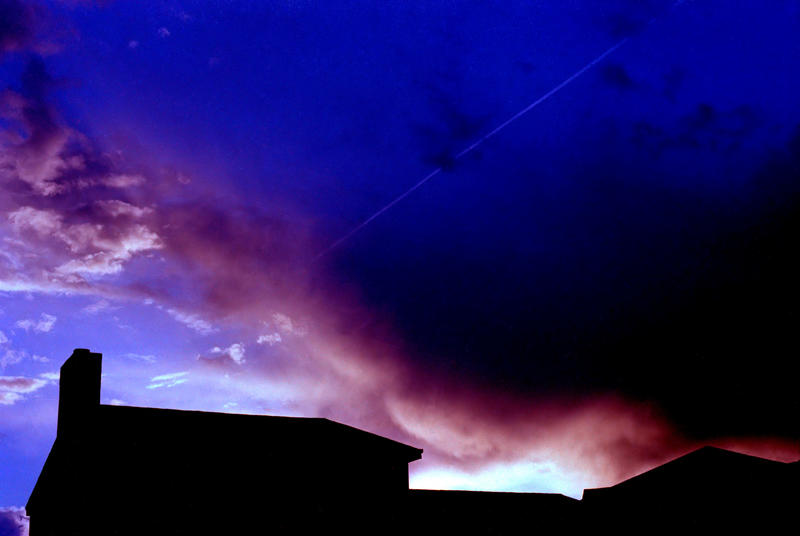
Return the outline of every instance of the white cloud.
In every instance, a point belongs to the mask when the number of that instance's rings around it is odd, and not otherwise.
[[[23,398],[20,394],[13,392],[7,392],[0,390],[0,405],[14,405],[15,403]]]
[[[231,357],[237,364],[241,364],[245,362],[244,356],[245,352],[244,345],[240,343],[236,343],[231,345],[228,349],[228,353]]]
[[[147,354],[127,353],[123,355],[123,357],[139,361],[143,361],[149,363],[153,363],[157,360],[155,355]]]
[[[3,331],[0,331],[0,344],[5,344],[9,342],[9,340],[5,334],[4,335]]]
[[[37,323],[33,320],[27,319],[23,320],[20,320],[15,323],[16,327],[21,328],[27,331],[34,327]]]
[[[56,316],[45,313],[41,313],[39,321],[28,319],[18,320],[15,325],[20,328],[26,331],[32,330],[39,333],[43,333],[51,331],[57,319]]]
[[[108,310],[110,308],[110,304],[106,299],[102,299],[98,301],[88,305],[83,308],[82,311],[88,314],[96,314],[102,311]]]
[[[210,323],[197,315],[192,313],[186,313],[175,309],[166,309],[166,312],[176,320],[199,333],[204,335],[212,333],[217,330]]]
[[[159,375],[151,378],[151,381],[159,381],[170,380],[188,375],[188,371],[181,371],[183,372],[167,373],[169,374]]]
[[[54,372],[49,372],[41,373],[39,376],[44,379],[55,382],[59,380],[60,378],[60,374],[59,370]]]
[[[260,335],[257,340],[257,344],[268,344],[272,346],[282,341],[280,333],[274,332],[276,333]]]
[[[185,377],[189,374],[186,370],[181,372],[178,372],[155,376],[150,380],[150,384],[145,387],[148,389],[155,389],[164,387],[169,388],[179,385],[189,380]]]
[[[47,363],[51,361],[48,357],[35,354],[30,358],[34,361],[38,362]]]
[[[235,343],[224,349],[219,347],[215,347],[210,350],[212,354],[222,357],[226,357],[238,365],[245,363],[245,347],[243,343]]]
[[[3,369],[10,365],[18,363],[26,356],[26,352],[12,349],[8,349],[1,353],[0,354],[0,369]]]

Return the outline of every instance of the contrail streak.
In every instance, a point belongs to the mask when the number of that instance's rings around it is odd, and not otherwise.
[[[516,120],[555,94],[626,43],[630,39],[626,37],[619,41],[573,74],[526,107],[515,114],[488,133],[455,155],[454,160],[458,160],[472,151]],[[347,233],[335,241],[315,257],[314,261],[318,260],[347,240],[371,222],[418,189],[431,179],[443,171],[443,167],[438,167],[396,198],[356,226]]]
[[[619,41],[576,72],[536,100],[499,125],[494,129],[456,155],[454,159],[458,159],[472,151],[484,142],[498,133],[507,126],[558,92],[604,59],[626,43],[629,39],[627,36]]]
[[[382,208],[341,237],[316,256],[314,261],[318,260],[345,241],[382,214],[401,201],[424,184],[429,180],[440,173],[444,168],[438,167],[406,191]],[[461,157],[460,153],[456,158]]]
[[[454,156],[454,160],[458,160],[472,151],[489,139],[497,134],[506,127],[557,93],[629,41],[630,37],[624,37],[553,88],[470,145]],[[347,233],[335,241],[315,257],[313,262],[315,262],[343,243],[366,226],[371,222],[418,189],[431,179],[443,171],[443,167],[438,167],[396,198],[356,226]],[[670,6],[670,11],[687,1],[688,0],[678,0]],[[647,27],[657,21],[657,16],[648,21]]]

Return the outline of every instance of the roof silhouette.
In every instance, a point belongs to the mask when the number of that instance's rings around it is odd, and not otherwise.
[[[100,404],[101,355],[78,348],[61,368],[57,436],[27,505],[31,536],[59,536],[63,534],[137,536],[142,534],[199,536],[274,531],[279,533],[308,534],[338,530],[350,534],[519,534],[520,527],[579,535],[601,529],[620,534],[668,534],[688,530],[712,532],[776,532],[786,525],[797,526],[792,514],[797,505],[800,462],[783,463],[706,446],[610,487],[585,490],[582,501],[555,494],[422,490],[408,490],[408,464],[421,458],[423,450],[372,433],[323,418],[265,416],[106,405]]]
[[[408,491],[408,463],[421,458],[422,450],[375,434],[323,418],[265,416],[106,405],[100,404],[101,355],[78,348],[61,368],[57,437],[27,504],[32,536],[55,534],[103,534],[114,533],[134,535],[155,533],[184,534],[214,534],[257,530],[268,512],[272,526],[284,531],[313,532],[329,524],[338,525],[354,503],[365,505],[364,519],[396,516]],[[237,512],[234,518],[208,513]],[[96,517],[88,527],[84,516],[88,514]]]
[[[760,533],[776,531],[782,526],[793,523],[790,517],[798,499],[799,464],[779,462],[709,446],[705,446],[611,487],[585,490],[583,500],[586,516],[613,527],[620,533],[640,533],[645,526],[650,532],[667,533],[685,529],[732,532],[753,531]]]
[[[792,464],[784,463],[710,446],[704,446],[645,472],[630,478],[611,487],[585,490],[584,497],[594,495],[598,492],[619,494],[660,493],[667,490],[672,491],[675,486],[682,486],[688,488],[706,481],[712,481],[718,484],[736,485],[746,479],[751,484],[774,485]]]

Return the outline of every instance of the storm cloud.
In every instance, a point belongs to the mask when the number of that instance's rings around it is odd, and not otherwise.
[[[754,59],[703,63],[702,51],[728,42],[706,36],[707,14],[692,5],[651,33],[647,24],[671,3],[623,1],[576,11],[560,5],[448,11],[414,6],[359,12],[364,20],[302,7],[270,7],[244,18],[235,4],[192,18],[223,50],[197,39],[190,22],[167,14],[147,28],[116,26],[126,15],[114,5],[93,39],[61,57],[15,55],[22,43],[32,47],[24,11],[14,11],[22,27],[3,27],[4,51],[16,58],[19,74],[2,93],[0,292],[48,303],[12,317],[30,323],[3,327],[6,340],[34,334],[78,346],[62,334],[77,323],[65,309],[76,304],[82,333],[121,346],[124,354],[159,357],[127,360],[109,378],[113,400],[142,400],[154,404],[328,417],[425,448],[425,458],[412,466],[414,479],[448,472],[476,477],[524,466],[521,490],[579,491],[620,480],[708,442],[785,460],[797,455],[796,400],[791,380],[797,265],[790,246],[797,231],[798,114],[786,101],[779,113],[772,104],[786,87],[762,88],[769,79]],[[455,161],[454,155],[624,37],[640,38],[642,47],[619,47],[614,57],[482,146],[480,157]],[[343,247],[315,263],[323,247],[431,171],[431,166],[447,170]],[[7,372],[5,392],[16,408],[45,381],[35,373]],[[764,52],[760,33],[742,33],[732,10],[722,10],[722,29]],[[87,87],[71,89],[52,73],[82,73]],[[41,310],[58,317],[57,330],[36,332]],[[7,366],[33,366],[15,352]],[[520,75],[520,61],[537,67]],[[760,79],[758,99],[750,79]]]

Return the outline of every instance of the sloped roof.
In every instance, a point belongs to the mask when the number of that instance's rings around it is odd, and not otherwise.
[[[771,493],[787,484],[792,464],[784,463],[709,446],[705,446],[648,471],[635,476],[611,487],[584,490],[584,499],[627,497],[645,499],[649,496],[673,493],[679,491],[684,495],[694,493],[707,493],[713,489],[717,494],[721,491],[731,493],[745,485],[751,488],[763,488]]]
[[[220,441],[263,441],[275,446],[282,445],[293,448],[307,444],[318,449],[324,444],[325,448],[333,453],[358,452],[359,456],[377,455],[394,457],[407,463],[420,459],[423,451],[419,449],[370,432],[323,418],[293,417],[224,413],[125,406],[100,405],[97,409],[97,425],[108,438],[136,437],[140,439],[150,437],[165,440],[183,442],[200,440],[206,443]]]

